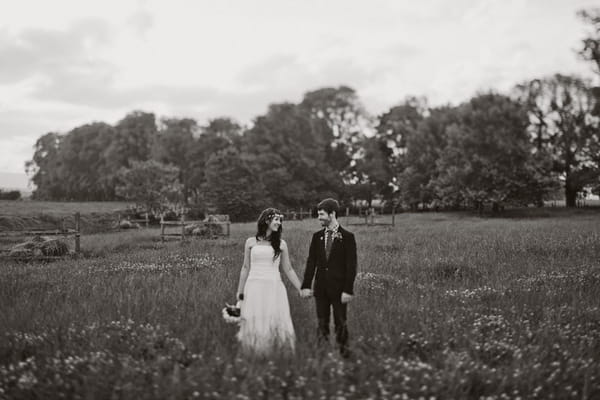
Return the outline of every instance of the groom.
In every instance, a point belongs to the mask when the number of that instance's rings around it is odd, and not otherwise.
[[[347,319],[347,303],[353,299],[353,287],[356,274],[357,265],[356,244],[354,234],[341,227],[336,219],[339,213],[339,204],[336,200],[329,198],[318,204],[318,218],[324,229],[314,233],[311,242],[302,287],[302,297],[309,297],[313,294],[312,288],[314,279],[314,295],[316,302],[319,338],[328,341],[331,308],[333,313],[336,338],[342,356],[349,357]]]

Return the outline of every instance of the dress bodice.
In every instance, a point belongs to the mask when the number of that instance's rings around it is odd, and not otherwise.
[[[274,260],[273,258],[274,254],[274,249],[269,245],[254,245],[250,251],[250,270],[248,279],[258,279],[281,280],[281,276],[279,272],[280,257]]]

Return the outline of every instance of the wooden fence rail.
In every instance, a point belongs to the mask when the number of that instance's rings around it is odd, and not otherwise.
[[[376,222],[375,218],[377,215],[381,216],[385,214],[376,214],[374,206],[370,208],[366,208],[364,212],[360,208],[358,218],[364,217],[364,222],[350,222],[351,215],[350,214],[350,209],[346,207],[346,225],[355,225],[378,226],[395,226],[395,208],[392,209],[391,223],[383,222]]]
[[[122,229],[121,226],[122,221],[126,221],[139,224],[142,223],[144,224],[145,228],[149,228],[149,215],[146,211],[145,216],[145,218],[139,219],[132,219],[128,217],[124,219],[121,218],[121,214],[118,214],[117,219],[116,229]]]
[[[284,213],[284,218],[290,220],[302,220],[306,218],[311,218],[313,214],[312,213],[312,209],[306,209],[300,208],[300,210],[289,210],[289,209],[285,212]]]
[[[40,236],[53,236],[74,237],[75,248],[74,251],[76,257],[81,253],[81,217],[79,212],[74,214],[75,224],[75,229],[70,229],[66,228],[65,218],[62,219],[61,228],[53,230],[35,230],[37,229],[10,231],[4,231],[0,232],[0,237],[9,237],[13,238],[17,237]],[[3,258],[23,258],[21,257],[13,257],[8,255],[11,251],[3,248],[0,252],[0,256]],[[41,258],[46,259],[57,259],[64,258],[64,256],[35,256],[33,259]]]
[[[186,221],[184,215],[182,215],[179,221],[165,221],[162,216],[160,222],[161,227],[161,231],[160,233],[161,239],[164,243],[166,237],[179,237],[181,241],[185,240],[186,236],[188,236],[185,231],[187,226],[195,224],[196,225],[218,225],[220,226],[225,225],[226,229],[224,236],[229,237],[230,235],[230,229],[231,223],[228,215],[226,221],[211,220],[211,219],[199,221]],[[169,233],[165,232],[167,227],[180,227],[180,232],[174,233]]]

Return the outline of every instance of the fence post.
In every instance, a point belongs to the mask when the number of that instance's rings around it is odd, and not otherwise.
[[[349,215],[350,211],[349,207],[346,207],[346,225],[349,225]]]
[[[78,211],[75,215],[75,228],[76,232],[75,239],[75,251],[76,255],[79,255],[80,251],[80,214]]]
[[[395,226],[395,206],[393,206],[392,209],[392,226]]]
[[[182,209],[181,220],[181,241],[184,241],[185,235],[185,219],[184,214]]]
[[[300,218],[298,219],[303,220],[304,218],[304,214],[302,206],[300,209]]]
[[[145,222],[146,228],[149,228],[149,216],[147,211],[145,214]]]
[[[226,226],[227,237],[231,236],[230,235],[230,224],[231,224],[229,220],[228,219]]]
[[[165,227],[164,222],[164,216],[165,215],[161,214],[161,218],[160,222],[161,226],[161,242],[163,242],[165,241],[164,236]]]

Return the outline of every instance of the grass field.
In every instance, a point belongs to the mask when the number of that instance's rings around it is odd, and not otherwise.
[[[349,309],[349,327],[354,354],[351,360],[340,359],[334,347],[322,351],[315,346],[316,320],[313,300],[300,299],[292,290],[288,291],[298,342],[297,354],[291,359],[275,356],[269,360],[249,360],[238,355],[234,327],[223,322],[219,313],[225,302],[233,302],[239,273],[244,239],[253,234],[255,224],[233,224],[231,237],[227,239],[160,244],[157,230],[88,235],[81,239],[86,258],[46,264],[4,264],[0,271],[0,398],[22,399],[83,398],[89,399],[122,398],[148,399],[191,398],[285,399],[302,398],[492,398],[587,399],[600,398],[600,213],[582,210],[539,213],[528,219],[517,213],[508,218],[479,218],[465,214],[398,214],[395,227],[350,227],[357,235],[359,264],[355,298]],[[294,269],[302,273],[311,232],[318,229],[316,221],[284,222],[284,237],[290,246]]]

